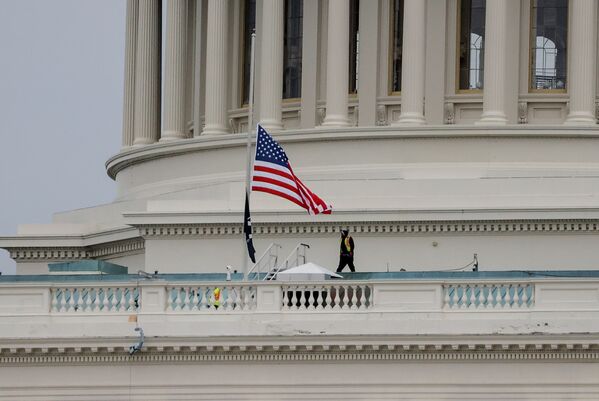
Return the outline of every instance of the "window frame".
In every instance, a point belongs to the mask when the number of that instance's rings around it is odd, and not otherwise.
[[[462,26],[461,21],[462,0],[456,0],[457,7],[456,14],[457,15],[456,24],[456,31],[455,54],[455,94],[483,94],[484,90],[484,81],[482,89],[474,88],[476,89],[460,89],[460,50],[461,30]],[[486,3],[485,5],[485,37],[486,35]],[[487,46],[483,47],[483,52],[485,51],[486,47]],[[483,80],[484,78],[484,68],[483,70]],[[484,52],[483,57],[484,59]]]
[[[394,62],[394,58],[395,38],[394,34],[395,20],[395,11],[394,7],[395,3],[395,0],[389,0],[389,35],[388,58],[388,79],[387,92],[389,96],[401,96],[401,83],[400,86],[400,91],[393,91]],[[403,9],[402,12],[402,42],[403,40],[403,34],[405,14],[405,0],[401,0]],[[402,44],[402,61],[400,74],[403,70],[403,42]]]
[[[299,96],[295,97],[285,98],[283,93],[281,94],[283,103],[296,103],[301,99],[302,95],[303,68],[303,51],[304,53],[303,44],[303,33],[304,4],[304,0],[301,0],[302,16],[302,21],[300,25],[301,31],[301,37],[302,57],[300,60],[301,69],[300,78]],[[284,39],[285,41],[287,18],[286,12],[288,1],[294,1],[292,0],[281,0],[284,1],[284,26],[283,31]],[[285,51],[283,51],[283,74],[281,78],[284,85],[285,77]]]
[[[240,50],[239,48],[241,62],[240,69],[240,75],[241,79],[239,80],[240,84],[239,97],[239,107],[244,108],[249,107],[249,100],[245,101],[245,88],[246,84],[245,79],[246,53],[246,45],[247,39],[245,35],[246,31],[246,13],[247,5],[251,0],[240,1],[241,5],[241,9],[240,18],[243,22],[239,34],[241,37],[239,42],[240,44]],[[257,1],[254,1],[255,12],[257,14],[258,8]],[[255,14],[255,18],[254,30],[256,30],[257,15]],[[249,53],[251,59],[251,48]],[[248,89],[248,97],[250,92]],[[249,82],[246,83],[249,87]],[[251,40],[249,46],[251,47]],[[251,64],[249,68],[251,69]]]
[[[566,81],[565,88],[561,89],[537,89],[532,87],[533,79],[532,81],[533,73],[532,75],[533,66],[532,64],[533,60],[533,49],[536,49],[536,31],[534,39],[532,34],[534,13],[533,14],[534,0],[529,0],[529,19],[528,34],[529,38],[528,45],[528,63],[527,67],[528,73],[528,93],[549,94],[561,94],[568,93],[569,56],[568,48],[570,47],[570,36],[569,32],[570,22],[570,0],[565,1],[568,12],[568,16],[566,20]]]

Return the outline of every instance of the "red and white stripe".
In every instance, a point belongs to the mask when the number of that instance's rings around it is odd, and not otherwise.
[[[326,214],[330,214],[332,210],[331,206],[327,204],[320,198],[308,189],[295,175],[289,164],[285,167],[278,164],[255,160],[254,163],[251,190],[264,192],[281,197],[295,203],[301,207],[307,209],[310,214],[315,215],[321,213]]]

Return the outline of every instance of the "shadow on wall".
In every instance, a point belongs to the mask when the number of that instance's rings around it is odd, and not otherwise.
[[[14,275],[16,271],[16,263],[9,257],[9,253],[6,251],[2,249],[0,249],[0,272],[4,275]]]

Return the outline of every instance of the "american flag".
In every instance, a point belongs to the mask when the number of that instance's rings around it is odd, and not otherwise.
[[[251,188],[254,191],[259,191],[269,193],[286,199],[306,209],[310,214],[315,215],[321,213],[326,214],[330,214],[332,210],[332,206],[326,203],[320,198],[308,189],[294,174],[286,154],[280,145],[258,124],[256,147],[256,153],[253,168],[253,172]]]

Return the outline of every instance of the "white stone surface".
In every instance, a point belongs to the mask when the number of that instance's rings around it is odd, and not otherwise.
[[[160,135],[161,105],[161,2],[157,0],[139,0],[139,14],[136,53],[135,94],[134,145],[146,145],[158,141]]]
[[[186,122],[185,118],[186,104],[185,99],[187,51],[187,42],[188,0],[168,0],[167,13],[166,48],[164,104],[164,128],[160,141],[181,139],[186,137]]]
[[[341,127],[349,125],[348,115],[347,106],[348,108],[349,73],[348,69],[349,55],[349,12],[350,8],[348,0],[329,0],[328,5],[327,65],[326,74],[326,115],[322,125],[333,127]]]
[[[402,67],[402,93],[401,114],[397,123],[400,124],[421,125],[425,123],[424,112],[425,62],[426,28],[426,2],[419,0],[404,0],[403,40]]]

